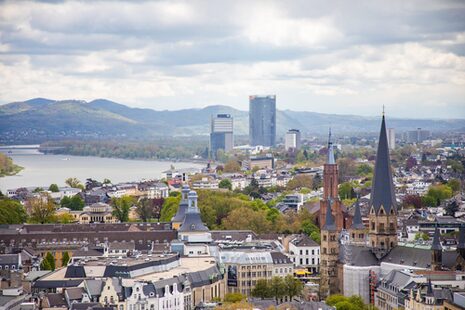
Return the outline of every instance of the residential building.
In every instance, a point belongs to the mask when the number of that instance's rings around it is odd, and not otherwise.
[[[270,95],[262,96],[254,95],[249,97],[249,141],[250,145],[255,146],[259,145],[266,146],[274,146],[276,142],[276,95]]]
[[[300,149],[301,143],[301,134],[299,130],[297,129],[289,129],[285,136],[285,147],[286,151],[292,151],[290,150],[296,151]]]
[[[251,156],[248,160],[244,160],[242,163],[242,168],[246,170],[259,169],[273,169],[274,167],[274,158],[272,154],[268,154],[264,156]]]
[[[222,149],[223,151],[228,152],[232,150],[234,145],[233,134],[233,117],[229,114],[217,114],[216,116],[212,116],[211,121],[210,144],[210,152],[212,158],[216,159],[218,150]]]
[[[313,240],[305,234],[301,234],[296,236],[290,241],[288,246],[289,248],[288,252],[290,258],[293,263],[295,268],[303,267],[312,273],[315,274],[319,272],[320,260],[320,245]]]

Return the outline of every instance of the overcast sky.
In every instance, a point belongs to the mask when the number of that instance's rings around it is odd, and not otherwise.
[[[379,115],[384,103],[388,115],[400,117],[465,117],[465,1],[426,0],[392,1],[222,1],[158,1],[154,2],[116,1],[49,1],[35,2],[13,1],[0,2],[0,104],[37,97],[87,100],[105,98],[132,106],[160,109],[178,109],[220,104],[247,110],[249,94],[277,94],[277,109],[285,109],[346,114]]]

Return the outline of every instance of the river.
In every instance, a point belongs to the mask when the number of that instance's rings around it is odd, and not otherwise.
[[[193,168],[200,168],[205,166],[198,163],[160,161],[146,160],[132,160],[111,158],[89,157],[65,155],[46,155],[41,153],[33,146],[29,148],[20,147],[5,149],[1,147],[0,151],[6,153],[13,159],[14,163],[25,168],[15,176],[0,177],[0,189],[3,193],[8,189],[23,187],[40,187],[47,188],[50,184],[55,183],[61,186],[65,185],[64,181],[70,177],[75,177],[84,183],[87,178],[91,178],[101,181],[105,178],[109,179],[114,183],[134,181],[139,181],[143,179],[156,179],[160,178],[163,171],[168,170],[172,164],[176,169]]]

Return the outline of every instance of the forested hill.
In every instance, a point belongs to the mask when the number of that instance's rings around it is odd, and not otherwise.
[[[0,143],[37,143],[52,139],[96,138],[101,137],[145,137],[169,135],[205,135],[209,133],[210,116],[219,113],[228,113],[234,116],[234,122],[235,134],[244,135],[248,133],[248,112],[239,110],[226,106],[210,106],[200,109],[186,109],[174,111],[158,111],[150,109],[131,108],[125,105],[102,99],[87,102],[79,100],[70,100],[58,101],[40,98],[0,105]],[[339,115],[285,110],[277,112],[277,127],[278,135],[282,135],[288,128],[297,128],[305,133],[316,134],[325,133],[330,123],[334,131],[346,133],[369,132],[375,132],[379,130],[379,117],[366,117],[351,115]],[[387,126],[396,128],[398,132],[419,127],[434,131],[463,130],[465,126],[465,120],[461,119],[448,120],[404,119],[389,118]]]

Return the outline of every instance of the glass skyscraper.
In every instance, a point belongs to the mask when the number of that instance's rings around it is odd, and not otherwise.
[[[210,145],[211,158],[216,159],[218,150],[223,149],[226,153],[232,150],[234,145],[233,136],[233,118],[228,114],[219,114],[212,117],[211,122]]]
[[[276,95],[258,96],[249,96],[249,141],[252,146],[260,145],[265,146],[274,146],[276,141]]]

